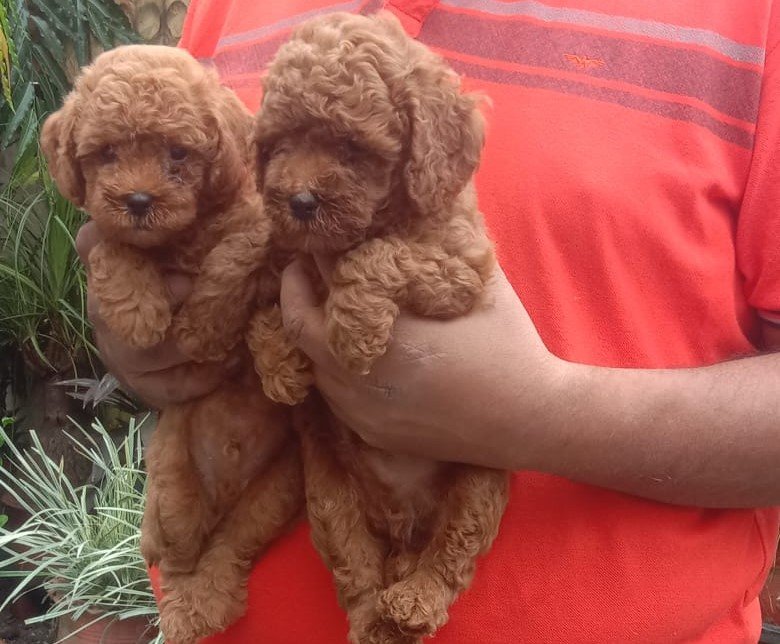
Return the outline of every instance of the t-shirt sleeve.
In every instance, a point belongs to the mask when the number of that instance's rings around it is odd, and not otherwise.
[[[780,8],[776,2],[771,19],[755,142],[746,190],[737,226],[737,265],[744,276],[747,302],[763,317],[769,321],[780,322]]]

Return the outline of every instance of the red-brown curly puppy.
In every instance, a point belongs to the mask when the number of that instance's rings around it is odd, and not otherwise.
[[[62,108],[45,122],[41,143],[60,192],[89,213],[105,239],[93,248],[88,259],[90,289],[97,299],[101,316],[110,329],[134,347],[153,347],[172,331],[181,349],[195,360],[222,359],[231,351],[240,363],[237,375],[202,399],[163,409],[148,455],[149,484],[141,547],[148,562],[160,564],[165,595],[161,606],[162,630],[170,640],[184,644],[223,628],[245,611],[245,580],[255,554],[291,522],[303,505],[303,485],[298,444],[290,428],[290,410],[270,402],[263,394],[242,336],[257,297],[275,299],[279,278],[267,261],[270,225],[255,189],[249,143],[253,118],[231,91],[221,87],[215,75],[181,49],[128,45],[103,54],[81,74]],[[178,312],[172,311],[162,274],[165,269],[191,274],[194,290]]]
[[[61,109],[45,122],[41,141],[53,175],[63,195],[90,214],[106,240],[93,248],[89,258],[91,292],[97,299],[101,316],[112,330],[133,347],[151,347],[161,342],[173,320],[160,270],[169,267],[199,275],[193,291],[172,323],[179,347],[194,359],[222,359],[241,338],[255,294],[249,276],[258,270],[267,251],[270,223],[260,215],[260,201],[247,168],[247,111],[233,93],[219,85],[216,76],[180,49],[149,46],[126,46],[105,53],[83,72]]]
[[[385,13],[373,18],[334,13],[302,25],[276,55],[265,80],[263,104],[256,123],[259,181],[278,244],[297,251],[333,255],[336,260],[325,305],[329,346],[337,360],[358,373],[366,373],[386,349],[400,306],[422,315],[445,318],[466,313],[478,302],[496,261],[470,184],[484,141],[477,97],[460,93],[454,74],[437,55],[407,36],[395,18]],[[341,601],[349,615],[353,643],[417,642],[446,623],[449,606],[473,578],[476,557],[491,547],[507,501],[507,472],[398,455],[371,448],[324,410],[315,395],[300,410],[307,506],[315,544],[333,572]],[[257,366],[269,396],[288,403],[306,396],[305,359],[290,350],[284,357],[276,344],[273,352],[259,352]],[[254,318],[252,332],[267,338],[280,334],[277,310]]]

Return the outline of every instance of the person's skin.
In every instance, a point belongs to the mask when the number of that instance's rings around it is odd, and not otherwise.
[[[396,324],[393,343],[368,376],[352,375],[337,365],[326,348],[324,318],[301,264],[294,263],[284,272],[281,304],[286,325],[315,364],[315,383],[337,415],[371,445],[398,451],[513,470],[537,470],[664,502],[704,507],[760,507],[780,504],[780,479],[775,470],[780,458],[780,353],[750,357],[701,368],[667,370],[615,369],[575,364],[557,358],[546,349],[516,293],[500,271],[490,285],[485,305],[464,317],[444,322],[402,314]],[[208,392],[221,376],[213,367],[190,366],[169,342],[150,352],[133,352],[109,334],[94,311],[90,311],[105,363],[128,387],[149,402],[157,405]],[[82,258],[95,242],[97,233],[88,224],[76,239]],[[767,324],[764,333],[766,349],[780,348],[780,330]],[[188,285],[176,276],[171,285],[182,298]],[[186,372],[177,376],[170,370],[178,365]]]

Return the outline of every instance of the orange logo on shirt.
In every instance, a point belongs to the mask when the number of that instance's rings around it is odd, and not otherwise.
[[[564,58],[569,62],[575,65],[581,69],[588,69],[601,68],[605,66],[605,60],[598,58],[593,58],[588,56],[573,54],[564,54]]]

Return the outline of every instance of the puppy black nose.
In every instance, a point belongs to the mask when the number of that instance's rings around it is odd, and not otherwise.
[[[128,211],[132,214],[138,216],[145,215],[151,207],[153,201],[153,197],[150,194],[142,192],[134,192],[126,197],[125,201]]]
[[[289,202],[290,208],[294,217],[299,220],[304,221],[310,220],[314,217],[318,205],[318,201],[317,197],[308,191],[304,191],[296,194],[289,198]]]

